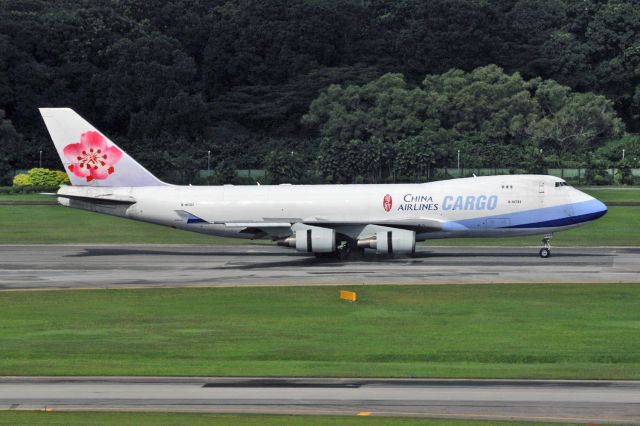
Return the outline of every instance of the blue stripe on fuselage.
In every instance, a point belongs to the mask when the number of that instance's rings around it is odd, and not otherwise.
[[[498,228],[506,229],[517,228],[542,228],[568,226],[594,220],[606,214],[607,208],[603,203],[595,199],[577,203],[562,205],[500,215],[487,216],[445,223],[443,229],[462,227],[468,229],[472,229],[485,228],[483,229]],[[499,219],[509,219],[509,225],[505,226],[488,227],[486,223],[488,219]],[[453,223],[457,225],[452,227]]]

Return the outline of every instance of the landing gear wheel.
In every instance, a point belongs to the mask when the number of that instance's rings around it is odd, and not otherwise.
[[[553,236],[552,234],[545,234],[542,241],[543,247],[540,249],[539,254],[541,258],[546,258],[550,257],[551,253],[551,248],[549,242]]]
[[[345,247],[337,250],[337,258],[342,261],[346,260],[350,257],[351,253],[351,251],[349,247]]]

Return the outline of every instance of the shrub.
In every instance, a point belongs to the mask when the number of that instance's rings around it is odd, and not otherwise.
[[[68,185],[70,184],[70,180],[66,172],[57,170],[56,169],[55,173],[58,184],[56,185]]]
[[[53,188],[58,187],[63,184],[69,184],[70,182],[66,173],[62,171],[52,170],[44,168],[33,168],[28,171],[26,175],[17,175],[13,182],[13,186],[22,186],[31,185],[41,187],[46,187]]]
[[[33,185],[42,186],[49,186],[51,187],[59,185],[55,171],[44,168],[32,168],[27,172],[31,180]]]
[[[19,174],[14,177],[13,182],[13,186],[18,187],[32,186],[34,184],[33,183],[29,175],[25,174]]]

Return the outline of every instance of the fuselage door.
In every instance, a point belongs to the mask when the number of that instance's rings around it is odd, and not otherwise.
[[[537,191],[541,194],[544,194],[545,192],[545,187],[544,182],[540,182],[539,185],[539,191]]]

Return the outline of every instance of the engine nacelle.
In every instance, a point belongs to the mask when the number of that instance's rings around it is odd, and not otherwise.
[[[297,251],[312,253],[330,253],[336,251],[336,236],[334,230],[320,227],[313,227],[309,226],[295,231],[295,246]]]
[[[414,253],[416,241],[414,231],[398,229],[390,229],[388,230],[380,231],[376,232],[376,236],[373,238],[358,241],[358,245],[359,247],[375,249],[378,254],[393,254]]]

